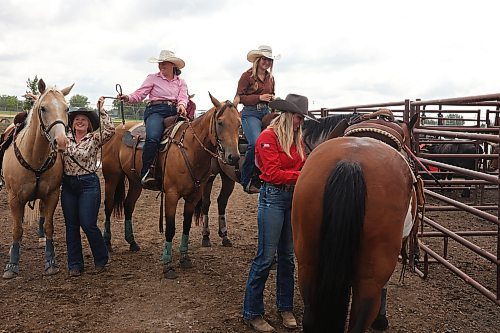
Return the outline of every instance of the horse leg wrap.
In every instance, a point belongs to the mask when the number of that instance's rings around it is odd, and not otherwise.
[[[378,315],[381,316],[385,316],[386,314],[387,295],[387,287],[385,287],[382,289],[381,298],[381,303],[379,313]]]
[[[50,267],[57,266],[57,263],[55,257],[55,251],[53,243],[53,239],[48,239],[46,240],[45,253],[45,269],[49,268]]]
[[[227,228],[225,215],[219,215],[218,221],[219,223],[219,235],[220,237],[224,237],[227,236]]]
[[[188,250],[189,235],[187,235],[183,233],[181,237],[181,241],[179,249],[181,254],[187,254]]]
[[[208,215],[203,215],[203,225],[202,236],[209,236],[210,234],[209,226],[208,224],[209,218],[208,220]]]
[[[164,251],[163,249],[163,254],[162,258],[165,265],[171,263],[172,261],[172,242],[165,242]]]
[[[111,241],[111,221],[106,219],[104,223],[103,238],[104,238],[106,242],[110,243]]]
[[[134,242],[135,242],[133,231],[132,220],[126,220],[124,221],[125,233],[125,240],[130,244]]]
[[[10,248],[10,259],[9,264],[19,265],[20,253],[20,242],[16,242],[12,244]]]
[[[38,225],[37,236],[41,238],[45,236],[44,229],[45,217],[40,217],[38,221]]]

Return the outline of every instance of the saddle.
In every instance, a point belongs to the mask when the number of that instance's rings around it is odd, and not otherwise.
[[[146,128],[144,123],[139,123],[128,130],[124,135],[121,141],[127,146],[138,150],[142,150],[143,148],[146,136]],[[184,122],[183,119],[175,115],[176,116],[171,116],[164,119],[164,126],[165,128],[160,141],[160,151],[164,151],[166,147],[167,142],[171,139],[173,139],[179,128]]]
[[[404,140],[405,136],[402,128],[394,121],[394,117],[392,113],[389,109],[380,109],[380,110],[370,114],[364,114],[353,119],[347,124],[349,125],[344,131],[343,136],[360,137],[370,137],[385,143],[398,151],[402,150],[404,146]]]

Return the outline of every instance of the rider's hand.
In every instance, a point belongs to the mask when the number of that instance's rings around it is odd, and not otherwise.
[[[121,100],[127,102],[129,101],[129,99],[128,95],[117,95],[116,99],[117,98],[119,100]]]
[[[185,108],[184,105],[178,105],[177,108],[177,113],[185,118],[187,117],[187,113]]]
[[[271,94],[263,94],[259,96],[260,101],[267,102],[271,101],[273,99],[273,95]]]

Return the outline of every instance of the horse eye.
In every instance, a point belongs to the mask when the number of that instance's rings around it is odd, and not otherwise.
[[[223,126],[223,121],[219,120],[220,121],[217,121],[218,126]]]
[[[44,106],[42,106],[41,109],[42,112],[45,112],[46,110]]]
[[[66,113],[70,112],[69,111],[69,107],[67,108],[66,109]]]

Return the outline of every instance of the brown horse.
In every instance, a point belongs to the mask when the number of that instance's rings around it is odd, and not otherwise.
[[[160,153],[158,159],[163,181],[163,190],[165,194],[166,220],[166,228],[165,232],[166,244],[163,252],[164,274],[166,278],[175,278],[176,274],[172,265],[172,242],[175,232],[175,217],[177,202],[181,197],[185,199],[183,230],[180,247],[182,267],[191,267],[191,261],[188,255],[188,241],[194,207],[201,197],[203,186],[209,175],[211,158],[215,157],[226,163],[236,165],[239,159],[238,142],[239,127],[241,123],[237,109],[231,102],[220,103],[217,99],[209,95],[214,107],[192,122],[183,124],[176,133],[173,142],[167,151]],[[109,245],[111,238],[111,215],[113,209],[123,205],[125,216],[125,238],[129,243],[132,250],[138,250],[132,231],[132,216],[136,202],[141,193],[142,189],[139,177],[134,170],[140,170],[142,162],[140,154],[136,154],[134,159],[134,150],[122,144],[122,138],[126,130],[130,128],[135,124],[127,124],[124,130],[118,127],[115,135],[103,148],[103,172],[105,180],[105,210],[106,218],[104,236]],[[126,176],[129,184],[128,193],[124,199],[125,188],[124,181]],[[135,166],[131,164],[135,160]]]
[[[222,239],[222,246],[232,246],[232,243],[228,236],[227,225],[226,208],[230,197],[235,187],[235,183],[239,183],[239,172],[243,164],[244,156],[241,157],[238,171],[235,167],[221,163],[217,159],[213,159],[211,163],[211,174],[204,188],[202,198],[195,210],[195,217],[198,223],[202,222],[202,246],[207,247],[211,247],[209,221],[209,211],[211,203],[210,198],[214,180],[218,174],[221,178],[221,188],[217,198],[218,216],[218,234]],[[336,127],[338,123],[344,119],[348,119],[356,114],[337,114],[314,121],[312,120],[306,120],[303,126],[303,135],[307,153],[309,154],[316,146],[325,141]],[[264,128],[268,126],[273,118],[279,113],[271,113],[263,117],[262,123]]]
[[[23,234],[22,224],[24,216],[24,209],[27,202],[40,198],[40,216],[45,219],[44,231],[46,236],[45,257],[45,274],[51,275],[59,272],[53,244],[53,214],[58,202],[63,171],[62,160],[58,153],[64,151],[67,145],[66,128],[68,121],[68,106],[64,98],[70,91],[73,85],[59,91],[54,88],[47,89],[43,80],[39,80],[38,88],[41,95],[35,103],[28,117],[26,125],[19,133],[15,132],[13,142],[6,151],[3,162],[3,168],[9,205],[13,221],[13,242],[10,249],[10,260],[4,271],[3,278],[9,279],[19,275],[20,241]]]
[[[380,310],[382,289],[394,271],[402,245],[404,221],[415,217],[415,192],[413,188],[414,179],[408,163],[400,152],[386,144],[372,138],[360,137],[342,137],[326,141],[315,149],[306,161],[295,188],[292,206],[292,219],[294,246],[298,264],[299,286],[304,303],[303,332],[344,332],[352,288],[352,300],[348,331],[361,332],[371,325]],[[405,135],[405,145],[409,145],[410,131],[416,119],[412,119],[410,126],[402,125]]]

